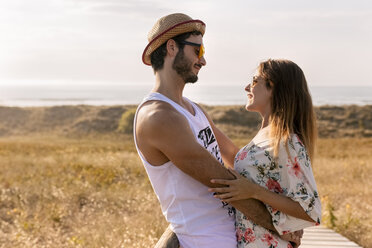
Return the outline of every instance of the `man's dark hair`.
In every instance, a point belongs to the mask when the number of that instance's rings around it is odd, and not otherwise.
[[[164,63],[164,59],[167,53],[166,46],[166,42],[163,44],[153,52],[152,53],[150,57],[151,59],[151,65],[154,71],[155,72],[163,68]],[[184,33],[179,35],[172,38],[177,44],[179,49],[183,51],[184,46],[181,42],[185,40],[191,36],[192,35],[201,35],[201,32],[197,31],[191,31],[193,32]]]

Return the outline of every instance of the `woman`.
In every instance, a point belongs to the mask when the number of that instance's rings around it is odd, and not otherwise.
[[[280,235],[296,231],[320,223],[321,213],[320,201],[310,163],[313,157],[316,135],[315,115],[305,77],[301,69],[293,62],[286,60],[270,60],[260,63],[252,82],[246,86],[248,101],[246,107],[248,111],[258,112],[262,118],[262,124],[260,130],[251,142],[240,150],[235,157],[234,166],[235,171],[230,169],[235,176],[236,180],[229,180],[213,179],[212,182],[229,186],[224,188],[214,188],[208,190],[218,193],[214,196],[225,202],[230,202],[241,199],[254,198],[263,202],[272,216],[274,226]],[[237,210],[236,217],[236,227],[238,242],[238,247],[292,247],[290,243],[246,218],[242,213]]]

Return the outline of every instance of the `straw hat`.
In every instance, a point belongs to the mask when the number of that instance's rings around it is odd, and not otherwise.
[[[180,13],[175,13],[163,17],[158,20],[150,31],[148,35],[148,39],[149,43],[146,47],[143,53],[142,58],[143,62],[147,65],[151,65],[151,53],[159,47],[168,40],[180,34],[195,31],[200,31],[204,36],[205,30],[205,23],[200,20],[195,20],[188,16],[184,14]]]

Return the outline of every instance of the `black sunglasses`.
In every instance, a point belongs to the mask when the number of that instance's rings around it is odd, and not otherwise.
[[[192,46],[199,47],[199,52],[198,57],[199,59],[204,56],[205,52],[205,49],[203,44],[200,44],[187,41],[180,41],[179,43]]]

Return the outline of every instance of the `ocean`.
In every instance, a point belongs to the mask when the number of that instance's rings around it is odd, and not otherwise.
[[[39,106],[74,105],[78,105],[82,104],[89,105],[114,105],[139,104],[144,96],[151,90],[152,85],[135,84],[129,85],[102,85],[81,85],[78,84],[74,85],[46,85],[18,86],[12,85],[0,86],[0,106],[18,106],[22,107]],[[246,95],[244,91],[244,85],[204,85],[200,83],[194,85],[186,85],[184,95],[196,102],[209,105],[244,105],[246,102]],[[326,105],[372,105],[372,87],[349,87],[310,87],[313,102],[315,106]]]

